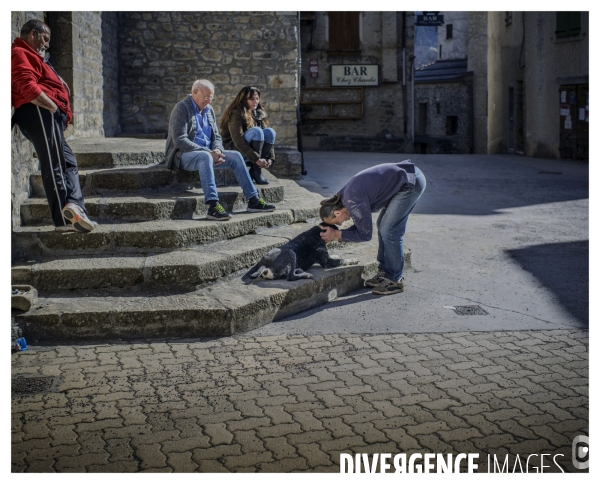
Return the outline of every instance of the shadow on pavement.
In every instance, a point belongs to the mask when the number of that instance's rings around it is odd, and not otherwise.
[[[524,270],[529,272],[556,295],[558,302],[582,323],[587,329],[589,325],[589,241],[577,241],[575,242],[537,245],[520,249],[508,250],[507,252]]]
[[[550,160],[514,157],[507,155],[422,155],[412,154],[318,152],[309,151],[304,154],[309,177],[322,188],[318,189],[311,185],[306,185],[307,189],[322,194],[336,192],[355,174],[364,169],[382,163],[394,163],[410,158],[423,172],[427,180],[427,187],[413,213],[422,214],[491,215],[508,208],[584,199],[589,198],[589,179],[587,165],[566,160]]]

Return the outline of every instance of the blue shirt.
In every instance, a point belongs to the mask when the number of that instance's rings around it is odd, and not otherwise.
[[[210,148],[211,144],[212,130],[210,123],[209,123],[207,114],[210,107],[206,106],[201,112],[192,98],[190,100],[193,106],[196,119],[196,126],[197,126],[195,138],[193,142],[200,146]]]

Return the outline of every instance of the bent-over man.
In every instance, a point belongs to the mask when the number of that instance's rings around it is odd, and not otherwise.
[[[220,205],[213,169],[231,168],[248,201],[247,212],[270,212],[275,210],[275,206],[267,203],[260,197],[251,179],[242,156],[239,152],[224,149],[211,103],[214,98],[215,89],[213,84],[205,79],[194,81],[191,94],[176,104],[171,113],[165,156],[165,162],[168,167],[175,170],[198,171],[204,195],[205,203],[209,205],[206,219],[221,221],[230,219],[231,215]]]

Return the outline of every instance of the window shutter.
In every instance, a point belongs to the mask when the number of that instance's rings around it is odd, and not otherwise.
[[[329,50],[359,50],[359,16],[360,12],[328,12],[329,22]]]
[[[555,31],[557,37],[563,37],[567,36],[568,28],[568,12],[556,12],[556,33]]]
[[[556,34],[557,38],[560,38],[570,36],[578,36],[581,32],[581,12],[556,12]]]
[[[568,12],[568,25],[569,27],[568,31],[569,35],[579,35],[581,31],[581,17],[580,12]]]

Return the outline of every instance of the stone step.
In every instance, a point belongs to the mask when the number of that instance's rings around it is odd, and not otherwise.
[[[150,165],[163,162],[166,144],[166,140],[146,140],[131,138],[81,138],[67,142],[75,154],[79,169],[93,168],[109,168],[133,165]]]
[[[37,304],[31,310],[16,317],[25,337],[32,341],[89,341],[142,338],[226,336],[247,331],[325,303],[363,286],[365,279],[373,276],[376,270],[376,241],[364,244],[349,244],[332,252],[344,257],[356,257],[360,251],[361,264],[354,266],[348,266],[334,269],[324,269],[314,265],[310,270],[315,279],[290,282],[282,280],[245,282],[241,280],[242,271],[203,289],[183,294],[145,296],[61,297],[39,298]]]
[[[53,226],[27,226],[15,228],[12,234],[13,252],[17,260],[74,254],[145,253],[171,250],[201,245],[220,240],[231,239],[252,233],[259,227],[266,227],[286,225],[317,217],[318,211],[316,199],[307,195],[301,198],[291,198],[279,203],[277,211],[265,213],[234,212],[232,219],[222,222],[206,220],[165,220],[130,223],[101,224],[91,233],[56,233]]]
[[[191,189],[175,193],[165,192],[145,194],[136,196],[120,196],[86,197],[85,202],[88,215],[91,219],[101,223],[130,222],[176,219],[196,219],[205,217],[208,209],[204,201],[204,195],[202,189]],[[25,201],[21,206],[21,220],[23,226],[47,224],[52,224],[50,209],[46,198],[33,198]],[[229,211],[244,211],[247,205],[247,201],[238,185],[219,189],[219,198],[222,205]],[[277,204],[284,200],[284,187],[279,184],[271,184],[259,187],[259,194],[268,202]],[[292,196],[298,192],[291,189]]]
[[[145,287],[172,291],[176,289],[194,290],[198,287],[255,264],[263,255],[273,248],[285,243],[290,239],[271,235],[247,235],[235,239],[216,242],[199,247],[143,256],[134,255],[130,256],[79,257],[39,262],[30,261],[26,264],[16,264],[11,268],[12,284],[28,284],[33,286],[44,296],[67,290],[76,290],[80,293],[86,289],[115,289],[122,292],[123,287],[127,289]],[[299,222],[297,232],[309,229],[313,225]]]
[[[97,195],[122,194],[157,191],[178,191],[201,187],[198,172],[182,171],[174,171],[166,168],[164,164],[145,166],[133,166],[125,168],[90,170],[79,170],[80,185],[84,196]],[[216,187],[239,185],[231,169],[219,169],[215,171]],[[45,197],[45,192],[40,171],[30,175],[31,196],[36,197]],[[266,172],[265,177],[269,180],[271,185],[277,185],[277,179],[272,175]]]

